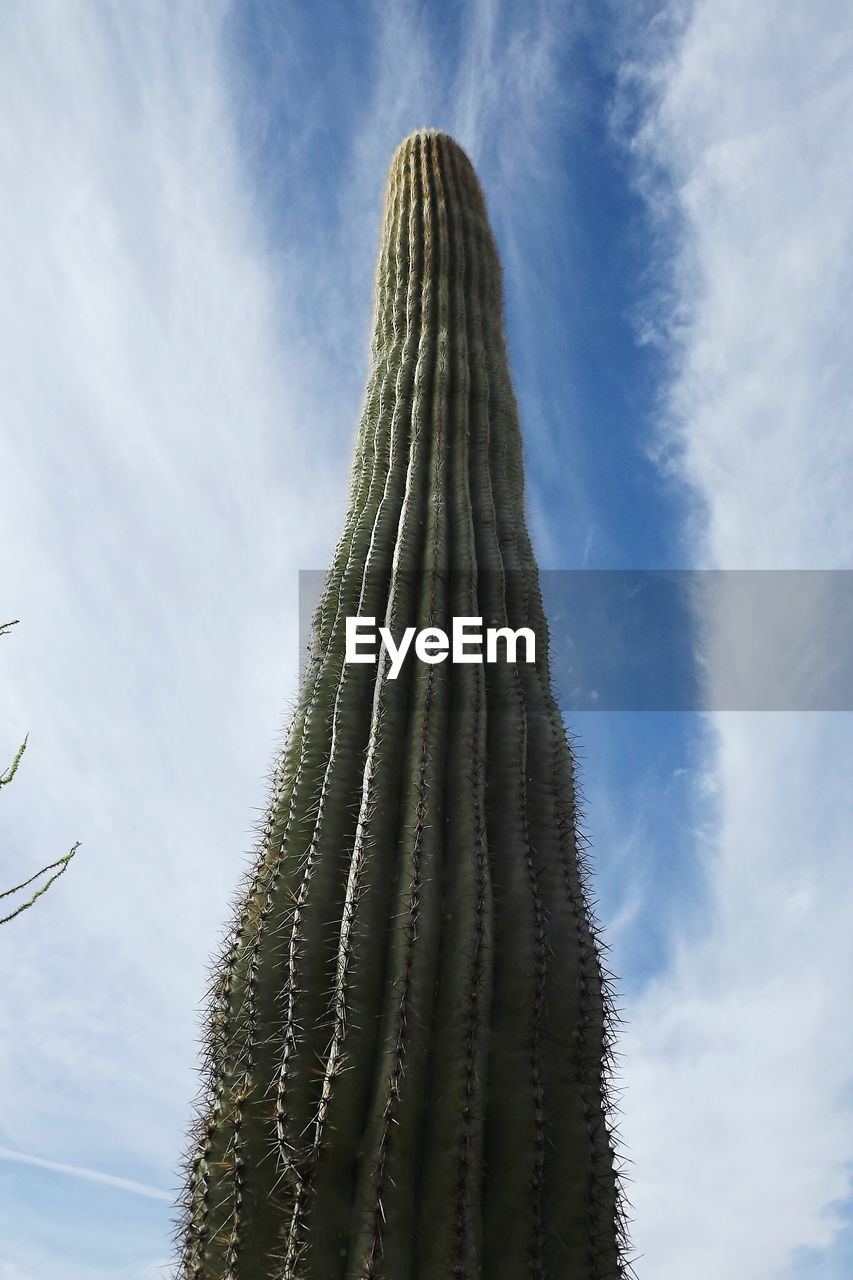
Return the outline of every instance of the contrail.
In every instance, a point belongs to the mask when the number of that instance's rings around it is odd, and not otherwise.
[[[169,1193],[158,1188],[98,1171],[37,1157],[0,1146],[0,1160],[30,1165],[63,1175],[104,1184],[139,1195],[160,1200],[171,1201],[174,1197]]]

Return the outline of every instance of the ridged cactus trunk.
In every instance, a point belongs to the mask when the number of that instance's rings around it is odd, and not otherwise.
[[[448,135],[428,130],[408,137],[393,157],[385,201],[369,379],[357,441],[348,514],[314,618],[310,656],[290,734],[278,764],[259,855],[243,892],[213,988],[206,1091],[187,1171],[180,1275],[195,1280],[474,1280],[598,1280],[623,1275],[621,1217],[607,1117],[608,995],[584,881],[571,751],[550,685],[545,620],[524,512],[521,440],[503,333],[500,268],[479,182],[464,152]],[[376,666],[345,663],[345,619],[358,614],[388,626],[398,640],[406,626],[450,628],[453,616],[482,617],[486,626],[533,627],[537,636],[536,663],[426,663],[411,655],[393,680],[384,648]]]

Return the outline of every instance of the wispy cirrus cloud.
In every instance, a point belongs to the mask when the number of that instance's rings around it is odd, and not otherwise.
[[[171,1196],[162,1190],[133,1180],[119,1177],[99,1171],[40,1158],[5,1148],[0,1148],[0,1160],[15,1164],[22,1164],[70,1177],[99,1183],[149,1198],[164,1200],[171,1200]]]
[[[72,871],[26,918],[2,929],[1,1143],[31,1163],[5,1168],[1,1234],[7,1256],[39,1275],[73,1273],[74,1248],[91,1261],[92,1240],[108,1275],[127,1257],[122,1224],[104,1212],[105,1226],[81,1244],[78,1217],[56,1256],[29,1263],[35,1178],[54,1179],[64,1166],[111,1170],[115,1177],[171,1194],[193,1092],[197,1008],[224,911],[252,838],[250,828],[287,693],[296,687],[297,569],[326,555],[336,532],[328,517],[329,495],[345,478],[315,461],[334,420],[335,404],[307,406],[301,329],[282,301],[281,263],[269,254],[253,210],[235,129],[225,57],[222,6],[15,5],[3,14],[0,158],[5,201],[0,259],[7,284],[0,323],[5,413],[2,476],[3,608],[22,621],[4,647],[0,680],[10,750],[30,731],[29,750],[12,787],[4,789],[3,881],[11,884],[80,838],[83,844]],[[289,476],[286,502],[277,476]],[[52,1238],[38,1227],[42,1251]]]
[[[694,563],[723,568],[849,568],[853,547],[848,497],[853,483],[849,298],[853,272],[850,153],[853,145],[853,42],[845,7],[835,3],[738,6],[726,0],[702,0],[658,11],[625,58],[616,120],[632,144],[635,172],[659,229],[658,282],[645,333],[667,351],[669,376],[662,393],[658,459],[696,501],[691,546]],[[706,929],[680,933],[674,964],[631,1003],[626,1039],[626,1140],[637,1165],[632,1189],[641,1274],[767,1280],[817,1273],[834,1277],[848,1273],[839,1250],[851,1196],[853,1037],[845,1011],[853,1007],[850,862],[851,805],[847,772],[853,740],[849,714],[714,715],[709,724],[716,741],[707,766],[716,817],[707,874],[710,902]],[[750,617],[750,641],[773,659],[778,640],[766,618]],[[708,679],[717,678],[712,635]]]
[[[383,179],[392,148],[411,129],[431,123],[455,132],[481,171],[508,268],[528,451],[546,470],[555,431],[573,433],[571,415],[537,400],[535,348],[569,320],[572,298],[546,314],[555,254],[575,255],[555,181],[576,103],[564,61],[582,15],[573,4],[512,5],[484,0],[454,12],[452,34],[405,0],[360,17],[352,42],[311,25],[298,5],[11,6],[2,40],[2,182],[11,198],[0,249],[6,288],[0,347],[8,419],[0,483],[4,546],[3,595],[23,622],[0,656],[0,684],[12,746],[30,729],[28,759],[4,799],[3,865],[16,873],[82,838],[74,870],[14,934],[1,931],[4,1018],[17,1032],[0,1040],[3,1145],[25,1162],[4,1160],[4,1240],[10,1277],[157,1275],[168,1230],[164,1202],[124,1194],[135,1207],[164,1214],[133,1237],[97,1197],[123,1194],[118,1186],[70,1177],[67,1185],[86,1198],[65,1209],[47,1185],[68,1165],[169,1194],[189,1107],[203,970],[251,839],[246,805],[263,803],[260,782],[296,671],[296,570],[324,564],[338,530],[366,353],[370,282]],[[851,257],[838,207],[849,201],[850,116],[839,5],[735,8],[726,0],[666,8],[621,74],[645,95],[634,167],[661,231],[655,273],[669,284],[646,329],[671,355],[658,458],[691,494],[694,562],[726,567],[847,565],[851,553],[843,405],[850,389],[845,347]],[[827,1268],[850,1147],[848,990],[847,808],[838,765],[851,745],[841,717],[715,717],[716,746],[699,773],[715,822],[689,843],[710,895],[669,949],[675,958],[627,1009],[625,1132],[638,1177],[633,1187],[640,1274],[787,1280],[805,1250],[814,1275]],[[661,811],[653,772],[614,875],[643,858]],[[564,505],[584,507],[582,468],[557,469],[559,507],[533,513],[545,552]],[[620,929],[634,929],[663,886],[632,865]],[[611,801],[596,847],[622,829]]]
[[[6,287],[0,322],[0,365],[6,409],[0,491],[3,608],[22,621],[2,653],[0,688],[12,750],[29,729],[31,746],[13,787],[4,790],[2,868],[9,883],[81,839],[73,870],[18,929],[0,932],[3,974],[0,1082],[4,1193],[0,1228],[11,1276],[154,1275],[168,1246],[176,1168],[196,1086],[197,1013],[206,975],[264,798],[263,777],[297,677],[297,570],[325,564],[338,531],[366,361],[371,273],[385,170],[399,138],[422,123],[466,127],[472,151],[498,138],[495,102],[478,103],[474,24],[449,68],[412,5],[378,9],[352,56],[377,52],[379,74],[350,107],[333,97],[319,117],[299,94],[303,47],[282,35],[281,16],[266,7],[276,75],[258,99],[257,47],[241,47],[238,27],[248,8],[192,2],[181,6],[10,5],[2,20],[0,178],[7,194],[0,259]],[[532,112],[545,86],[515,76],[510,43],[490,43],[487,71],[517,92],[501,113]],[[289,218],[278,219],[252,142],[279,127],[283,105],[288,123],[273,159]],[[161,1215],[130,1226],[105,1198],[136,1188],[152,1194],[123,1197]],[[335,120],[341,148],[331,177],[319,166],[313,140]],[[311,230],[310,182],[324,205],[322,225]],[[381,56],[408,49],[407,72]],[[532,71],[538,36],[527,26]]]

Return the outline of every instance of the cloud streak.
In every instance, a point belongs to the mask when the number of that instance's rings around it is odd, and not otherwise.
[[[173,1196],[169,1192],[128,1179],[81,1167],[41,1158],[2,1147],[0,1147],[0,1160],[11,1163],[27,1165],[68,1177],[99,1183],[145,1197],[172,1202]]]
[[[30,730],[29,749],[12,787],[4,790],[3,883],[13,883],[81,838],[81,855],[55,891],[1,933],[3,1038],[0,1048],[1,1141],[8,1150],[44,1152],[55,1165],[115,1168],[128,1183],[172,1185],[195,1086],[196,1012],[224,912],[252,839],[250,806],[263,804],[262,778],[280,725],[283,698],[296,684],[297,570],[325,557],[336,532],[325,515],[346,468],[346,445],[337,475],[316,461],[341,402],[307,408],[299,318],[282,305],[281,261],[270,256],[249,199],[223,51],[222,7],[213,5],[92,7],[11,5],[4,17],[0,167],[7,194],[0,259],[7,284],[0,323],[5,412],[1,486],[4,602],[21,623],[3,649],[0,690],[11,747]],[[0,1232],[11,1260],[27,1260],[20,1204],[5,1195]],[[92,1233],[108,1274],[116,1274],[123,1228],[106,1214],[107,1227]],[[43,1259],[43,1275],[70,1272],[72,1258]]]
[[[328,79],[309,93],[299,39],[284,38],[281,7],[260,5],[274,76],[256,99],[258,47],[235,51],[235,19],[254,7],[191,3],[174,6],[11,5],[0,53],[0,182],[12,196],[0,248],[6,291],[0,323],[0,369],[9,412],[0,476],[5,614],[23,619],[0,657],[0,685],[11,749],[30,731],[28,754],[4,801],[4,884],[82,839],[85,847],[60,886],[0,937],[4,1023],[19,1030],[0,1042],[3,1160],[128,1189],[171,1185],[190,1105],[204,969],[252,838],[246,804],[263,805],[262,778],[297,670],[297,571],[324,565],[338,529],[366,356],[370,277],[384,174],[393,147],[410,128],[437,123],[458,135],[481,172],[512,285],[521,382],[540,338],[553,248],[573,249],[550,203],[557,132],[573,122],[562,59],[581,19],[573,4],[517,8],[489,0],[465,7],[452,41],[425,21],[423,7],[399,0],[360,23],[344,96],[325,43],[312,50]],[[668,355],[657,461],[691,496],[691,564],[718,567],[847,567],[853,550],[846,498],[852,477],[842,406],[850,401],[848,302],[853,264],[838,207],[849,207],[853,141],[841,6],[826,2],[737,8],[728,0],[670,6],[624,54],[621,105],[632,104],[634,171],[658,227],[660,289],[644,330]],[[847,719],[716,716],[706,726],[716,742],[699,780],[715,819],[684,853],[702,864],[684,927],[661,949],[675,957],[627,1009],[625,1119],[641,1276],[789,1280],[804,1249],[828,1255],[848,1192],[852,1039],[838,1010],[851,1008],[849,804],[839,766],[853,746]],[[614,937],[634,931],[660,888],[639,867],[654,821],[638,809],[616,871],[630,882]],[[12,1196],[0,1211],[10,1274],[37,1280],[73,1270],[66,1238],[30,1257]],[[123,1274],[122,1225],[98,1212],[97,1262],[78,1239],[80,1276]],[[527,447],[548,470],[549,417],[530,383],[524,400]],[[560,501],[583,509],[582,482],[557,473]],[[549,553],[550,512],[533,512],[541,552]],[[251,149],[258,135],[279,140],[270,165]],[[165,1250],[160,1239],[133,1264],[141,1276]],[[750,643],[773,649],[759,617]]]
[[[325,220],[312,234],[301,188],[285,194],[303,222],[275,221],[258,196],[265,176],[252,167],[252,130],[274,129],[235,48],[236,9],[192,0],[180,6],[11,5],[5,15],[0,68],[0,179],[7,194],[0,262],[6,285],[0,323],[0,367],[7,409],[0,480],[3,608],[22,622],[1,656],[0,692],[12,748],[30,731],[28,754],[4,800],[3,881],[11,884],[80,837],[84,849],[57,891],[0,933],[2,1023],[16,1030],[0,1042],[0,1137],[6,1161],[128,1189],[172,1185],[190,1112],[205,973],[265,801],[262,779],[297,679],[298,570],[325,564],[339,527],[367,350],[370,279],[384,172],[400,136],[429,120],[453,128],[468,120],[466,145],[500,154],[504,183],[524,157],[521,130],[498,152],[501,124],[518,112],[530,123],[549,86],[515,79],[517,41],[489,45],[486,72],[515,90],[515,102],[479,104],[472,26],[451,72],[431,50],[414,7],[400,2],[365,29],[366,53],[408,50],[405,81],[390,58],[351,114],[332,95],[324,118],[302,117],[299,48],[284,40],[276,51],[276,84],[287,85],[288,118],[275,166],[289,183],[314,156],[315,129],[343,120],[340,161],[328,189],[316,171]],[[0,1207],[0,1230],[10,1261],[31,1279],[79,1271],[117,1275],[127,1266],[126,1233],[112,1214],[98,1211],[89,1231],[82,1211],[33,1255],[23,1224],[39,1212],[22,1177]],[[536,70],[547,36],[528,29],[525,74]],[[139,1267],[165,1250],[160,1239],[139,1257]],[[92,1169],[121,1170],[109,1183]]]
[[[848,356],[853,252],[849,231],[853,105],[849,21],[836,3],[736,6],[728,0],[700,0],[659,13],[624,56],[616,121],[631,140],[636,176],[659,230],[659,286],[647,312],[645,335],[667,351],[669,374],[662,397],[658,461],[693,497],[695,514],[690,547],[694,564],[724,568],[847,568],[853,555],[849,502],[853,473],[849,420],[853,383]],[[641,1276],[786,1280],[804,1263],[836,1276],[830,1250],[849,1216],[853,1141],[853,1034],[844,1011],[853,1007],[852,893],[849,878],[851,803],[844,764],[853,753],[853,728],[848,715],[719,715],[708,720],[715,742],[705,773],[715,812],[706,927],[679,931],[674,964],[631,1003],[626,1038],[626,1140],[636,1164],[633,1192]],[[777,640],[769,618],[750,617],[750,646],[772,658]],[[720,679],[720,657],[711,638],[708,679]]]

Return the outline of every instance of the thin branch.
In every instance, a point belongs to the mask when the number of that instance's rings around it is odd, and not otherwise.
[[[48,872],[54,872],[42,886],[24,903],[8,915],[0,918],[0,924],[7,923],[31,907],[66,870],[81,844],[78,840],[68,853],[58,860],[44,867],[20,884],[0,893],[0,901],[26,888]],[[27,746],[28,734],[18,749],[8,769],[0,777],[0,787],[10,783],[14,777]],[[18,624],[19,620],[15,619],[10,621],[0,624],[0,637],[8,634],[10,628]]]
[[[14,776],[27,745],[28,734],[24,741],[19,748],[9,768],[4,774],[0,775],[0,787],[11,781]],[[0,624],[0,636],[7,635],[11,627],[18,624],[19,620],[16,619]]]
[[[10,782],[14,777],[21,759],[27,746],[28,738],[28,733],[18,749],[8,770],[0,776],[0,788]]]
[[[77,841],[68,853],[55,862],[44,867],[24,882],[12,888],[0,893],[0,900],[10,896],[27,887],[41,876],[54,869],[59,868],[32,896],[28,901],[20,906],[10,914],[0,918],[0,924],[7,923],[32,906],[66,870],[68,865],[74,857],[81,843]]]

